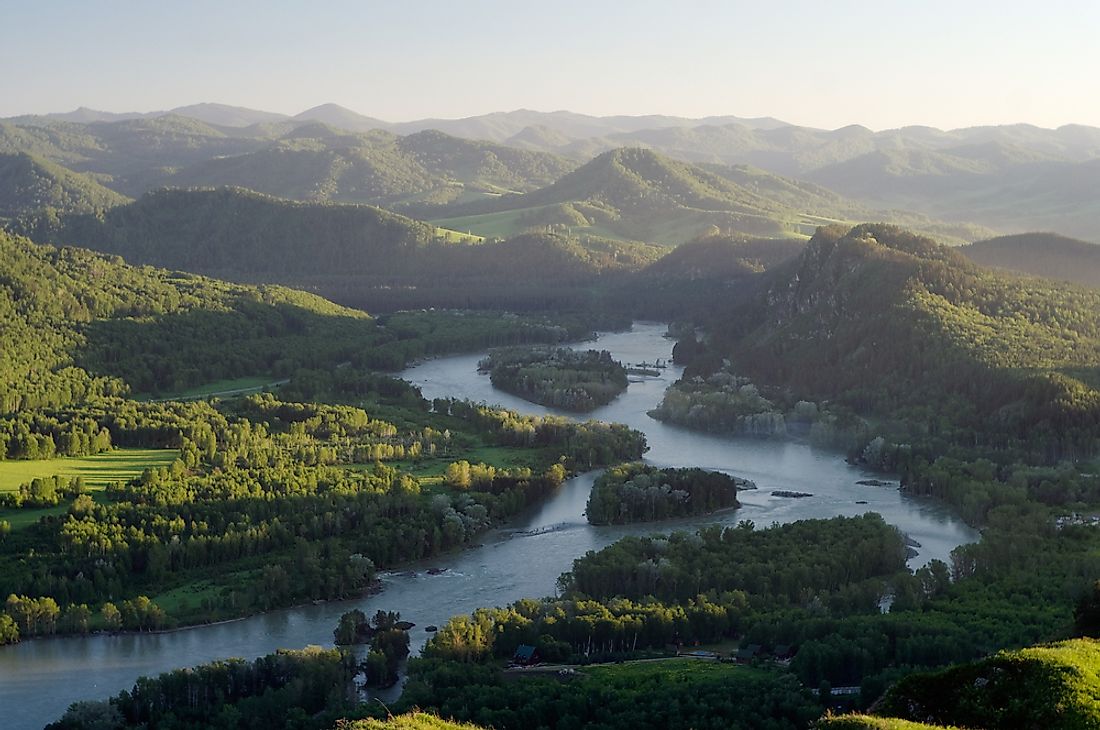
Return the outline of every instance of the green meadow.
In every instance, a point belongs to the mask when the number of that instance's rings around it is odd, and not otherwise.
[[[55,476],[82,477],[90,489],[101,489],[111,482],[127,481],[141,475],[145,468],[167,466],[177,458],[179,451],[172,449],[117,449],[112,451],[85,457],[62,457],[45,460],[12,460],[0,461],[0,492],[17,490],[19,486],[36,478]]]

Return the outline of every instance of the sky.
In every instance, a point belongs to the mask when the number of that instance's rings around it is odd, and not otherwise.
[[[297,2],[238,0],[163,2],[120,0],[0,0],[0,116],[67,111],[82,106],[115,112],[160,110],[201,102],[217,102],[292,114],[329,101],[389,122],[431,117],[454,118],[522,108],[549,111],[562,109],[595,115],[636,114],[771,116],[793,123],[830,129],[855,123],[878,130],[919,123],[943,128],[1024,122],[1051,128],[1070,123],[1100,126],[1100,3],[1096,0],[952,0],[735,0],[525,1],[521,0],[344,0]]]

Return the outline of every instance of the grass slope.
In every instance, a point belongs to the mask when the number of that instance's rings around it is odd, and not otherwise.
[[[845,715],[822,718],[814,727],[818,730],[957,730],[952,726],[932,725],[893,718],[884,718],[867,715]]]
[[[362,720],[341,725],[342,730],[480,730],[478,726],[470,724],[443,720],[433,715],[421,712],[414,712],[392,717],[385,720],[372,719]]]
[[[1005,651],[980,661],[950,668],[938,673],[910,675],[891,688],[875,709],[878,714],[932,723],[955,724],[963,727],[988,729],[1039,728],[1046,730],[1064,730],[1100,727],[1100,642],[1088,638],[1012,651]]]

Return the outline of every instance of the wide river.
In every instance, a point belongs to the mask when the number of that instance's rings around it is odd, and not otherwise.
[[[661,466],[700,466],[752,479],[759,489],[740,493],[741,508],[721,515],[648,525],[592,527],[582,514],[595,473],[571,478],[551,499],[507,527],[487,533],[479,546],[382,576],[384,591],[361,599],[281,610],[239,621],[160,634],[37,639],[0,649],[0,727],[12,730],[36,729],[54,720],[75,700],[105,698],[131,686],[138,677],[228,657],[254,658],[279,648],[332,643],[332,631],[341,613],[357,606],[369,615],[379,609],[394,610],[417,625],[411,632],[415,649],[428,637],[423,628],[482,606],[502,606],[519,598],[552,595],[557,577],[578,557],[628,534],[687,529],[716,521],[729,524],[749,518],[759,526],[802,519],[877,512],[920,544],[912,568],[935,558],[946,559],[955,546],[978,539],[976,533],[938,504],[901,495],[897,489],[857,485],[857,481],[874,476],[847,464],[840,455],[794,442],[725,437],[689,431],[646,416],[680,372],[672,366],[657,377],[637,378],[616,401],[591,413],[591,418],[628,424],[646,434],[650,448],[645,460]],[[522,412],[544,414],[553,411],[496,390],[475,368],[482,354],[438,358],[405,370],[401,375],[421,388],[426,398],[450,396],[499,404]],[[664,337],[665,325],[638,322],[630,332],[600,334],[598,345],[626,364],[670,359],[672,341]],[[794,499],[770,496],[777,489],[812,493],[812,497]],[[428,568],[443,570],[430,576]]]

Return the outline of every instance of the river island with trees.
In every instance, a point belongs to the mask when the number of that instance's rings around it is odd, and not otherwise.
[[[698,468],[660,468],[636,462],[609,468],[596,479],[588,500],[586,511],[588,521],[593,524],[621,524],[635,522],[656,521],[688,516],[707,514],[738,506],[737,490],[756,488],[750,481]]]
[[[493,350],[479,365],[479,369],[489,373],[492,384],[496,387],[536,403],[571,411],[585,412],[609,403],[626,389],[628,384],[627,372],[621,363],[614,361],[609,352],[596,350],[578,351],[561,347],[520,347]]]

